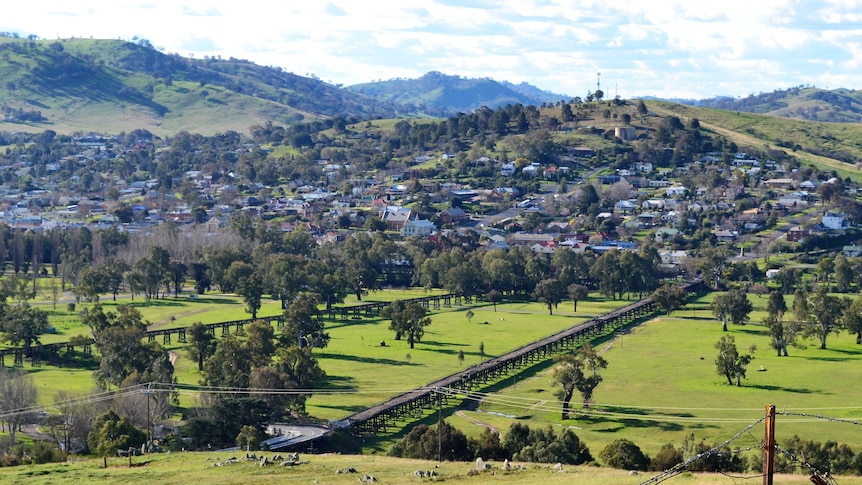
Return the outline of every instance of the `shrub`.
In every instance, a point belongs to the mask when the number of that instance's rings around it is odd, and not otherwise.
[[[695,472],[743,472],[747,470],[748,466],[748,462],[746,458],[730,450],[723,450],[710,454],[692,462],[687,466],[687,470]],[[704,443],[700,443],[694,446],[694,455],[704,454],[714,447]]]
[[[465,435],[459,430],[444,422],[442,426],[442,437],[438,438],[438,427],[430,427],[424,424],[415,427],[403,438],[394,444],[387,453],[391,456],[420,459],[436,459],[438,455],[438,449],[442,451],[441,459],[449,461],[471,461],[474,456],[468,445],[468,441]],[[437,440],[442,438],[442,447],[438,448],[441,443]]]
[[[559,436],[555,435],[552,426],[542,429],[530,429],[526,441],[526,445],[518,452],[513,454],[513,460],[546,463],[561,463],[575,465],[582,464],[593,460],[589,450],[570,429],[563,430]],[[514,424],[509,432],[516,426]],[[506,449],[511,449],[508,444]]]
[[[646,471],[650,461],[648,457],[642,453],[639,447],[629,440],[623,439],[618,439],[606,446],[601,452],[599,456],[604,463],[609,466],[620,469]]]
[[[668,470],[685,461],[682,450],[678,450],[671,444],[664,444],[656,456],[651,459],[648,469],[651,471],[663,471]]]

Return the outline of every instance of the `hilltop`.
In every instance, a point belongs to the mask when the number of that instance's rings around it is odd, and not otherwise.
[[[231,130],[246,132],[250,126],[269,121],[286,124],[342,115],[364,118],[396,115],[397,107],[337,87],[316,79],[297,75],[277,68],[260,66],[246,60],[213,58],[195,59],[159,52],[146,41],[134,43],[118,40],[66,39],[54,41],[0,37],[0,102],[5,118],[0,128],[12,131],[40,131],[48,128],[60,132],[87,131],[114,132],[146,129],[157,134],[168,134],[182,131],[209,134]]]
[[[678,103],[701,107],[761,114],[803,120],[851,123],[862,123],[862,91],[847,89],[826,90],[813,87],[798,86],[792,88],[765,93],[753,94],[743,98],[737,98],[725,96],[699,100],[668,100]]]
[[[569,96],[543,91],[526,83],[514,84],[507,82],[500,82],[487,78],[469,78],[447,75],[436,71],[432,71],[416,79],[398,79],[353,85],[348,87],[350,91],[367,95],[383,101],[389,101],[413,107],[420,112],[439,114],[473,110],[485,106],[493,109],[508,104],[540,105],[549,102],[554,103]]]

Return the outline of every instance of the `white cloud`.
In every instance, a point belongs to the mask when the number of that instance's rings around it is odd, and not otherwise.
[[[615,0],[409,0],[294,2],[203,0],[91,0],[85,7],[71,6],[68,0],[42,0],[4,6],[0,29],[49,38],[68,37],[124,38],[143,37],[168,52],[242,58],[303,74],[313,72],[325,80],[348,84],[395,77],[416,76],[432,69],[455,74],[530,82],[544,89],[580,96],[595,86],[595,72],[602,71],[603,82],[617,84],[623,97],[650,94],[688,93],[693,97],[739,95],[808,83],[862,89],[862,0],[826,0],[818,3],[793,0],[730,0],[705,2],[686,0]]]

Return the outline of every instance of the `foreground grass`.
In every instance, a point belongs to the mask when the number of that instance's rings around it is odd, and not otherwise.
[[[107,469],[102,468],[102,459],[87,459],[71,461],[66,463],[7,468],[0,468],[0,482],[19,484],[46,484],[57,485],[87,483],[115,484],[142,483],[176,484],[205,483],[212,485],[240,483],[244,484],[301,483],[354,484],[366,474],[373,475],[379,483],[396,484],[412,484],[424,481],[411,475],[415,470],[433,470],[440,480],[456,483],[503,483],[515,485],[585,483],[593,485],[620,485],[637,484],[656,474],[644,472],[634,476],[625,471],[606,468],[565,466],[562,472],[555,471],[550,464],[524,464],[525,470],[505,472],[500,469],[501,463],[492,463],[492,469],[475,476],[468,476],[468,472],[476,466],[472,463],[427,461],[363,455],[301,455],[303,465],[291,467],[271,466],[262,468],[255,462],[243,462],[214,468],[213,463],[228,459],[232,454],[199,452],[150,455],[133,458],[133,466],[129,468],[127,459],[111,458]],[[686,474],[673,478],[673,483],[704,485],[740,483],[737,479],[717,474]],[[777,475],[774,482],[792,485],[810,483],[805,475]],[[860,477],[838,477],[840,484],[862,484]],[[358,473],[336,473],[353,467]]]

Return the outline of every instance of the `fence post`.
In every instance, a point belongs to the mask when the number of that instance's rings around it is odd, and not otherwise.
[[[763,472],[763,485],[773,485],[774,465],[775,439],[775,424],[776,410],[774,405],[766,405],[766,412],[764,447]]]

